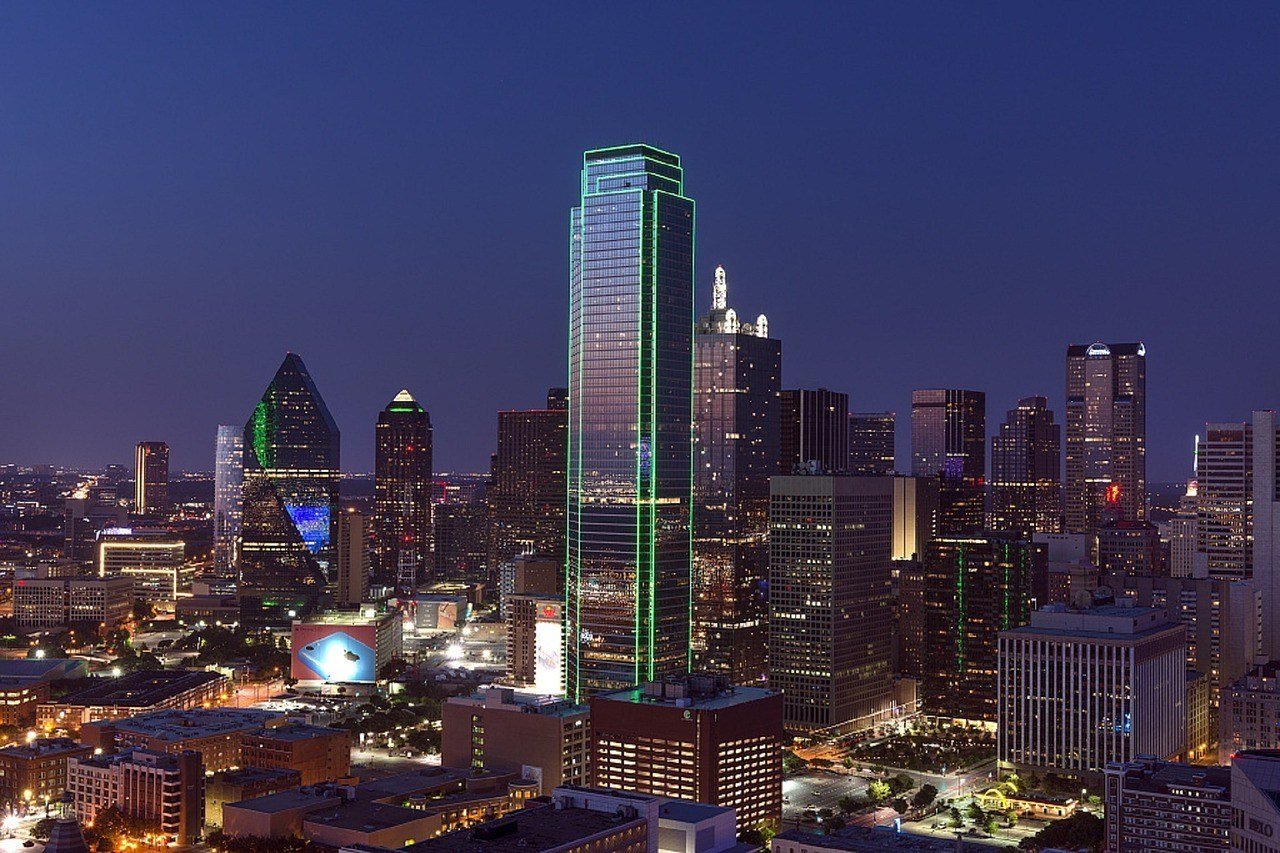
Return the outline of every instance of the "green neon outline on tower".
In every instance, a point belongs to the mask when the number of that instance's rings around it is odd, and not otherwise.
[[[568,498],[566,517],[564,670],[566,694],[575,701],[590,693],[621,688],[688,668],[690,637],[690,511],[692,500],[693,201],[685,197],[679,156],[638,143],[584,152],[579,202],[570,215]]]

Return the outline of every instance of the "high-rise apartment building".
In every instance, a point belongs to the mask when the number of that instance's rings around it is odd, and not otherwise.
[[[1108,344],[1097,342],[1087,345],[1069,345],[1066,357],[1066,396],[1067,400],[1064,527],[1070,533],[1090,533],[1111,520],[1141,521],[1146,519],[1146,349],[1143,343]]]
[[[1231,773],[1230,769],[1160,761],[1148,756],[1126,763],[1115,763],[1105,768],[1105,850],[1118,853],[1156,849],[1176,850],[1182,853],[1225,853],[1231,848],[1232,800]]]
[[[542,409],[499,411],[498,416],[498,443],[492,466],[492,475],[486,495],[489,507],[489,566],[497,567],[521,554],[538,553],[563,554],[568,410],[566,388],[551,388],[548,393],[546,407]]]
[[[433,432],[429,414],[406,390],[401,390],[379,414],[376,427],[374,505],[373,526],[376,570],[382,582],[394,582],[401,593],[412,593],[421,577],[431,568]]]
[[[1037,533],[1057,533],[1061,531],[1061,430],[1044,396],[1021,398],[1015,408],[1008,411],[997,435],[991,436],[991,474],[989,484],[988,528],[995,531],[1014,533],[1027,537]]]
[[[169,507],[168,495],[169,449],[167,443],[145,441],[138,443],[135,449],[134,480],[134,511],[140,515],[156,515],[165,513]]]
[[[221,573],[229,573],[234,567],[238,559],[238,544],[242,512],[243,476],[243,429],[234,425],[218,425],[215,446],[215,474],[213,528],[214,548],[214,569]]]
[[[690,636],[690,552],[694,202],[685,195],[679,157],[644,144],[586,151],[582,169],[580,202],[571,210],[566,618],[566,689],[571,700],[601,690],[621,688],[688,668]]]
[[[771,481],[769,556],[769,616],[768,677],[770,687],[782,694],[786,728],[796,731],[852,731],[873,727],[892,707],[890,636],[893,630],[890,592],[894,478],[841,475],[774,476]]]
[[[995,722],[997,715],[996,692],[999,632],[1023,626],[1031,619],[1033,578],[1046,572],[1044,550],[1017,536],[995,534],[969,537],[939,536],[929,543],[924,557],[921,658],[923,707],[928,714],[962,719]]]
[[[781,391],[781,436],[779,473],[791,474],[801,467],[807,467],[816,463],[817,471],[823,473],[834,473],[846,471],[849,461],[849,433],[848,394],[824,389],[790,389]]]
[[[175,754],[136,749],[115,754],[69,759],[67,771],[68,786],[77,819],[91,825],[99,812],[108,807],[117,808],[127,816],[145,822],[152,833],[162,836],[170,843],[189,846],[200,837],[204,820],[205,776],[200,754],[191,750]]]
[[[506,672],[508,683],[531,688],[538,694],[555,695],[563,693],[563,599],[555,595],[511,594],[503,598],[506,633]]]
[[[1181,754],[1187,744],[1185,627],[1169,619],[1163,609],[1108,605],[1077,609],[1053,605],[1031,613],[1030,624],[1000,632],[996,706],[998,710],[997,749],[1000,766],[1025,770],[1062,772],[1097,777],[1110,762],[1127,762],[1143,753],[1167,760]]]
[[[1168,556],[1167,562],[1168,574],[1173,577],[1192,577],[1195,573],[1198,533],[1198,485],[1197,480],[1191,479],[1174,515],[1160,524],[1159,528],[1162,540],[1167,544]]]
[[[1233,755],[1243,750],[1280,749],[1280,662],[1269,661],[1234,679],[1224,679],[1218,711],[1218,763],[1227,764]]]
[[[434,579],[443,582],[468,583],[489,583],[494,568],[488,564],[488,535],[491,531],[486,505],[480,502],[438,503],[433,510]]]
[[[912,474],[916,476],[937,477],[939,481],[939,500],[938,533],[945,535],[974,533],[984,529],[984,513],[986,465],[986,402],[984,392],[953,389],[913,390],[912,401]]]
[[[288,353],[244,427],[244,468],[239,597],[243,622],[284,624],[290,617],[313,610],[325,589],[336,537],[340,474],[340,432],[299,355]]]
[[[895,471],[895,412],[876,412],[872,413],[850,413],[848,421],[849,427],[849,460],[847,470],[854,474],[887,474]]]
[[[723,267],[716,267],[711,311],[699,321],[694,352],[694,526],[693,549],[694,587],[693,652],[695,670],[727,675],[735,684],[760,681],[765,671],[766,609],[763,585],[767,572],[769,477],[776,471],[780,444],[781,341],[768,336],[767,318],[760,314],[755,323],[742,323],[727,302],[727,281]]]
[[[591,696],[590,706],[592,744],[591,775],[595,786],[669,797],[735,809],[738,831],[779,824],[782,804],[782,747],[785,741],[781,696],[759,687],[732,687],[721,676],[681,675],[619,691]]]
[[[338,535],[336,552],[337,564],[335,600],[339,606],[356,606],[365,601],[368,589],[369,573],[369,532],[366,516],[352,508],[339,513]]]

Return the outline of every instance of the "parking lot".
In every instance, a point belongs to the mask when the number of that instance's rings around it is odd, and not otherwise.
[[[796,819],[807,809],[818,810],[828,808],[838,812],[838,802],[843,797],[865,795],[868,783],[860,777],[843,775],[821,770],[811,770],[785,778],[783,784],[784,803],[783,807],[784,819],[791,820]]]

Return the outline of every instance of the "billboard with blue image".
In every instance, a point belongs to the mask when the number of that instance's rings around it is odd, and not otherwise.
[[[296,623],[292,632],[292,677],[301,681],[320,681],[334,683],[374,682],[377,678],[376,655],[376,627],[372,625],[349,626]]]

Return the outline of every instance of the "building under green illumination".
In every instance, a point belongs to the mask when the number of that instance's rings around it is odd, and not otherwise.
[[[694,202],[683,194],[683,173],[678,156],[640,144],[587,151],[584,156],[580,202],[571,212],[568,462],[565,687],[569,698],[630,686],[688,668],[690,632],[690,545]]]

